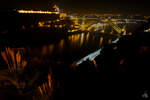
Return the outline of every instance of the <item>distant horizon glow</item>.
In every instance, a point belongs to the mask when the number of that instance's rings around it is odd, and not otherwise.
[[[61,11],[63,11],[73,13],[85,14],[90,13],[100,13],[105,14],[103,13],[118,14],[135,14],[146,15],[150,15],[150,11],[149,13],[150,8],[149,4],[149,0],[144,0],[140,1],[134,0],[125,0],[121,1],[117,0],[2,0],[0,3],[0,8],[10,8],[33,9],[39,9],[46,10],[51,9],[54,4],[55,6],[55,4],[59,6]]]

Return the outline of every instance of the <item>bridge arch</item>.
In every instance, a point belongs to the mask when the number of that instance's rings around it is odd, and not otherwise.
[[[91,31],[93,28],[95,31],[102,30],[104,27],[104,23],[96,23],[98,24],[93,24],[88,27],[87,28],[88,31]]]

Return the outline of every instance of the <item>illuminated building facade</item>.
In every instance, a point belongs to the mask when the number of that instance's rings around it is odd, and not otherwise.
[[[55,20],[59,19],[60,15],[59,12],[42,11],[26,10],[6,10],[8,11],[3,11],[1,15],[0,22],[1,20],[1,24],[0,27],[5,29],[6,30],[14,30],[14,31],[22,29],[28,29],[33,28],[38,26],[38,22],[40,21]],[[8,20],[3,20],[6,19]]]

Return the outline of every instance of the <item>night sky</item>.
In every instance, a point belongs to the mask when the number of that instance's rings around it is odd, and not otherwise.
[[[121,0],[53,0],[56,4],[60,6],[60,9],[64,9],[62,10],[70,12],[85,13],[114,13],[131,14],[141,14],[150,15],[150,5],[149,0],[123,0],[125,1]],[[36,9],[48,9],[50,8],[51,0],[2,0],[0,4],[0,7],[3,8],[24,8],[31,9],[29,8]]]

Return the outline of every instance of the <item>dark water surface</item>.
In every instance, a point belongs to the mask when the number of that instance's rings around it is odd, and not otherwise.
[[[28,57],[46,57],[50,60],[52,60],[56,62],[59,61],[70,64],[74,61],[76,61],[89,54],[99,49],[102,45],[110,43],[118,37],[117,35],[110,35],[106,33],[79,33],[77,34],[73,34],[65,38],[61,39],[58,41],[52,42],[48,44],[40,46],[26,46],[25,49],[25,53],[27,56]]]

